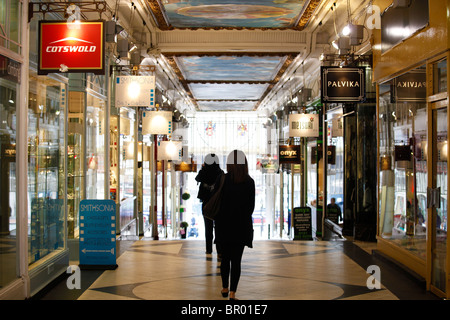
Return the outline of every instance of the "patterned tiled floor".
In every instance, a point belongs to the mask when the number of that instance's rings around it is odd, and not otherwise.
[[[351,241],[269,241],[254,241],[254,249],[245,248],[242,264],[242,273],[237,292],[237,297],[242,300],[368,300],[435,299],[434,295],[426,292],[416,283],[400,271],[375,259],[368,249]],[[82,271],[81,276],[91,276],[92,280],[87,287],[75,296],[71,293],[65,298],[63,284],[49,292],[42,299],[116,300],[224,300],[220,294],[221,287],[220,270],[216,254],[206,255],[203,241],[195,240],[148,241],[144,239],[135,242],[120,255],[117,260],[119,268],[96,273],[94,278],[92,271]],[[367,281],[370,275],[366,272],[368,266],[375,264],[381,267],[381,288],[370,290],[367,286]]]

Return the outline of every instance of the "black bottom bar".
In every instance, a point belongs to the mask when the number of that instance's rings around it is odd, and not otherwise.
[[[117,264],[113,265],[82,265],[80,264],[79,266],[81,270],[115,270],[118,266]]]

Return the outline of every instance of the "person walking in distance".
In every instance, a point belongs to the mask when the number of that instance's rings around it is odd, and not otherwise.
[[[226,167],[227,171],[222,191],[222,197],[220,209],[215,220],[215,227],[216,243],[220,248],[222,256],[221,262],[222,296],[226,297],[230,296],[230,300],[236,300],[235,296],[241,273],[241,261],[245,245],[252,249],[253,235],[253,225],[252,216],[255,204],[255,185],[254,180],[248,175],[248,163],[244,153],[238,150],[234,150],[228,155]]]
[[[219,158],[214,154],[208,154],[205,158],[204,164],[195,179],[195,180],[200,183],[198,197],[202,203],[202,209],[205,204],[210,198],[213,192],[214,187],[215,183],[218,179],[218,177],[225,173],[223,171],[219,165]],[[203,216],[204,220],[205,228],[206,250],[206,254],[211,254],[213,249],[214,229],[214,221],[211,220]]]

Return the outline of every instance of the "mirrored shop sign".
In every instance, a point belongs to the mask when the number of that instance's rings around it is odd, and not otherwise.
[[[396,77],[393,81],[391,85],[391,103],[400,102],[426,102],[426,74],[425,69],[417,69],[409,72]]]
[[[0,55],[0,77],[16,83],[20,84],[20,70],[21,66],[19,62],[17,62],[7,57]]]

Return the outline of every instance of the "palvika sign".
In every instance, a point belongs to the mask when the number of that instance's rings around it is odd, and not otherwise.
[[[399,76],[394,79],[392,87],[393,91],[391,94],[391,103],[400,102],[426,102],[426,74],[424,69],[420,69],[418,70],[414,70]]]
[[[361,67],[321,67],[321,99],[322,103],[343,102],[362,102],[365,98],[365,68]]]
[[[94,21],[73,23],[58,21],[39,21],[39,48],[38,52],[39,56],[38,71],[40,75],[66,70],[68,72],[89,72],[97,74],[104,74],[104,58],[105,30],[103,21]]]

